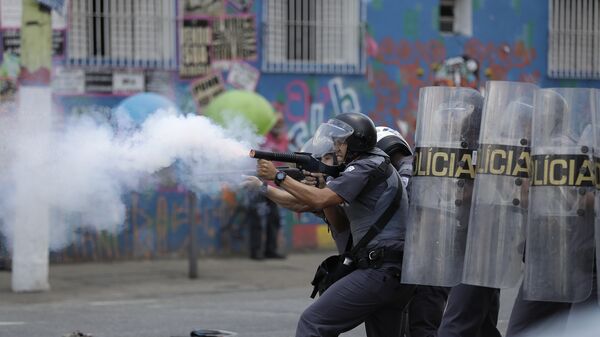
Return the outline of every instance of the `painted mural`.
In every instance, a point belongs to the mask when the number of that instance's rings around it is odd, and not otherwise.
[[[85,113],[92,110],[110,114],[112,108],[131,93],[144,90],[160,92],[175,100],[183,112],[200,113],[216,92],[237,88],[255,90],[265,96],[285,118],[290,143],[289,150],[296,151],[313,135],[320,123],[339,113],[354,111],[367,113],[379,125],[385,125],[398,129],[412,142],[416,119],[419,88],[432,85],[462,85],[482,90],[487,80],[508,80],[532,82],[545,86],[600,86],[597,82],[571,82],[549,80],[545,75],[547,8],[537,2],[473,0],[473,37],[439,34],[437,20],[439,1],[364,0],[367,6],[365,46],[368,57],[366,74],[362,75],[314,74],[273,74],[260,72],[261,54],[260,20],[263,10],[261,1],[227,1],[210,13],[193,13],[186,17],[190,29],[203,29],[211,25],[217,26],[219,46],[212,46],[208,38],[199,50],[190,50],[190,62],[200,62],[203,67],[189,66],[184,72],[143,71],[144,85],[130,88],[127,92],[120,92],[99,76],[65,69],[70,78],[68,90],[57,90],[55,101],[64,113]],[[243,197],[226,188],[221,195],[199,196],[197,204],[191,205],[186,191],[168,185],[143,193],[135,193],[124,197],[129,208],[127,222],[120,233],[115,235],[75,230],[75,243],[63,250],[52,254],[54,261],[109,260],[127,258],[150,258],[185,254],[190,221],[196,221],[201,254],[237,254],[246,252],[247,229],[244,223]],[[286,250],[307,248],[332,247],[326,228],[315,216],[282,211],[284,228],[281,240]],[[5,54],[2,68],[4,78],[15,56]],[[9,81],[0,79],[3,97],[13,91]],[[54,68],[61,69],[61,60],[55,60]],[[94,90],[86,87],[93,82],[90,78],[96,79]],[[197,58],[194,53],[206,54],[208,58]],[[499,30],[496,25],[511,22]]]

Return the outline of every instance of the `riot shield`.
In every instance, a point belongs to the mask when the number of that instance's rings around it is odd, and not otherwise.
[[[595,109],[593,89],[575,88],[562,88],[558,89],[539,89],[535,95],[532,131],[531,161],[532,174],[530,178],[529,207],[523,288],[524,299],[529,300],[564,302],[579,302],[585,300],[591,292],[594,251],[593,199],[594,183],[593,165],[591,159],[593,140],[591,124],[592,111]]]
[[[486,96],[483,109],[475,179],[466,248],[463,276],[463,283],[494,288],[505,288],[515,286],[521,276],[527,208],[527,199],[530,156],[531,126],[534,93],[538,86],[528,83],[493,81],[488,81],[486,85]]]
[[[483,98],[477,91],[467,88],[427,87],[420,90],[419,107],[415,140],[416,144],[414,173],[410,183],[410,202],[403,264],[402,281],[406,283],[440,286],[453,286],[459,283],[461,279],[473,180],[475,173],[473,153],[477,148]]]
[[[592,116],[593,134],[594,143],[593,156],[595,184],[596,191],[595,196],[595,218],[594,220],[595,224],[596,270],[596,274],[600,267],[600,190],[600,116],[600,89],[594,89],[594,100],[595,104]],[[599,286],[600,286],[600,279],[595,275]],[[600,304],[600,292],[597,292],[599,297],[598,303]]]

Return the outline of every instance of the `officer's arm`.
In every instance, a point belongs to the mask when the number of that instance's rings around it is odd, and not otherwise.
[[[314,210],[308,206],[302,203],[297,199],[289,193],[283,190],[275,188],[265,184],[266,190],[264,195],[269,199],[279,205],[290,210],[298,212],[302,212]],[[246,176],[244,181],[240,185],[246,188],[249,188],[257,192],[261,187],[264,183],[258,178],[254,176]]]
[[[281,206],[290,210],[297,212],[304,212],[314,210],[314,209],[307,205],[302,203],[296,198],[291,194],[285,191],[269,186],[267,188],[266,197]]]
[[[288,192],[302,203],[313,209],[324,209],[328,207],[342,204],[344,201],[340,196],[327,187],[320,189],[316,187],[306,185],[288,177],[284,179],[280,186],[281,187]]]

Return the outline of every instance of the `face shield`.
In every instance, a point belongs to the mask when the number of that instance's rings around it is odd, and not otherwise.
[[[346,140],[354,131],[352,127],[346,123],[337,119],[331,119],[326,123],[321,124],[317,130],[313,138],[313,143],[317,146],[327,146],[330,142],[334,144],[344,143]]]
[[[325,138],[322,138],[320,142],[316,142],[314,137],[308,140],[302,147],[299,152],[307,153],[311,154],[315,158],[319,160],[325,164],[330,166],[338,164],[335,155],[335,148],[333,140]]]
[[[337,119],[331,119],[326,123],[321,124],[317,130],[313,138],[313,142],[314,146],[324,151],[332,145],[333,143],[334,155],[333,165],[337,165],[344,160],[336,157],[337,153],[336,153],[341,144],[344,144],[348,138],[353,134],[354,130],[349,124]]]

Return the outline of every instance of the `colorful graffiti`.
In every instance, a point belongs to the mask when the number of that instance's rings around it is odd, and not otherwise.
[[[381,40],[369,68],[369,85],[376,98],[373,109],[369,111],[369,115],[377,122],[395,120],[407,121],[412,132],[416,123],[416,117],[419,89],[425,86],[441,84],[438,71],[441,67],[449,66],[448,60],[453,60],[455,56],[449,55],[447,49],[442,40],[418,41],[401,40],[396,42],[390,36]],[[511,44],[497,44],[489,42],[485,43],[477,39],[469,39],[465,44],[461,57],[467,58],[477,63],[479,69],[484,69],[485,79],[490,80],[507,80],[511,71],[520,73],[519,80],[533,82],[537,82],[540,77],[540,70],[526,71],[536,57],[536,51],[533,47],[527,48],[522,41],[517,41]],[[473,85],[474,79],[459,83],[467,85]],[[479,74],[476,79],[479,86],[484,85],[479,80]],[[449,76],[455,76],[454,72],[449,72]],[[412,134],[408,134],[408,139],[412,138]]]
[[[526,9],[515,10],[509,3],[475,1],[473,8],[474,37],[441,35],[430,14],[439,12],[439,1],[427,1],[416,3],[374,0],[366,1],[368,17],[365,45],[368,57],[366,74],[349,76],[338,74],[276,74],[253,72],[244,74],[232,72],[233,62],[210,60],[210,67],[226,77],[225,90],[238,86],[256,90],[270,100],[278,111],[284,112],[291,151],[296,151],[311,137],[322,122],[341,112],[361,111],[370,115],[376,124],[397,127],[411,143],[415,126],[420,87],[432,85],[464,85],[481,88],[487,80],[515,80],[545,84],[543,54],[547,10],[537,10],[522,16]],[[220,196],[199,198],[197,206],[192,209],[183,191],[163,190],[125,196],[129,213],[123,231],[117,234],[77,230],[75,243],[63,252],[52,253],[55,259],[66,261],[129,258],[143,258],[186,254],[190,214],[197,221],[202,254],[225,254],[245,251],[246,231],[244,210],[236,193],[225,192]],[[317,247],[317,242],[325,241],[329,234],[313,215],[282,211],[284,243],[288,248]],[[198,112],[189,88],[192,79],[181,78],[176,71],[160,71],[146,76],[146,91],[166,90],[184,113]],[[94,113],[110,117],[112,107],[118,104],[125,96],[93,96],[72,94],[56,97],[56,104],[66,113]],[[263,11],[263,2],[232,0],[219,5],[219,11],[234,14],[254,15],[257,20]],[[513,24],[498,32],[488,24],[491,12],[499,21],[509,17]],[[0,77],[10,77],[18,63],[5,56]],[[0,99],[15,93],[9,82],[1,88]],[[246,65],[260,70],[261,56],[256,60],[249,60]],[[397,19],[397,13],[403,13],[400,26],[389,26],[389,21]],[[264,39],[258,38],[256,52],[260,51]],[[477,63],[477,69],[469,68],[469,59]]]
[[[237,207],[220,196],[200,196],[195,204],[190,203],[188,192],[176,189],[158,191],[148,191],[144,193],[132,193],[125,200],[128,211],[125,224],[114,232],[98,231],[74,224],[69,247],[51,254],[51,260],[61,262],[95,260],[110,260],[124,258],[150,258],[162,256],[185,256],[189,242],[190,221],[194,221],[197,230],[198,246],[201,255],[220,254],[227,254],[244,251],[244,246],[237,243],[244,241],[243,219],[235,225],[241,235],[235,237],[236,242],[230,242],[231,235],[227,226],[221,226],[230,220],[230,214],[234,213],[231,207]]]
[[[342,77],[334,77],[324,85],[317,87],[302,80],[293,80],[286,85],[285,90],[285,98],[284,103],[278,102],[273,103],[278,110],[283,112],[286,119],[289,125],[288,132],[288,136],[290,140],[290,151],[297,151],[314,133],[320,124],[325,120],[327,113],[326,109],[330,107],[331,114],[335,115],[345,112],[358,112],[362,111],[356,90],[350,86],[345,86]]]

